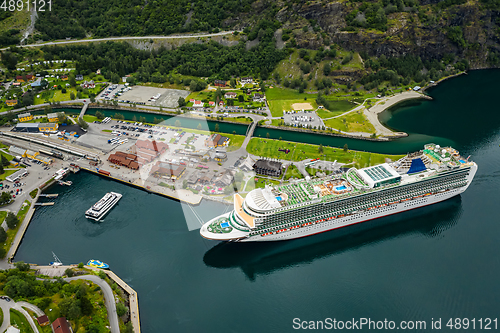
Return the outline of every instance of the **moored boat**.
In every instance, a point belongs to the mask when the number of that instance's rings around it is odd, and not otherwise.
[[[92,259],[88,261],[87,265],[93,267],[103,269],[109,269],[109,265],[99,260]]]

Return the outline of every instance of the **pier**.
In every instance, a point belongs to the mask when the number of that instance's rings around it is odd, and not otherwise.
[[[43,203],[35,203],[34,206],[52,206],[56,203],[54,202],[47,202]]]
[[[43,193],[38,196],[40,197],[55,198],[57,198],[59,194],[43,194]]]

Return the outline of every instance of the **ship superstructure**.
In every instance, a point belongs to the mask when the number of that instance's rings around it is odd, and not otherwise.
[[[458,151],[450,147],[444,148],[434,144],[428,144],[421,151],[410,154],[393,163],[385,163],[360,169],[352,168],[347,171],[318,179],[309,179],[277,186],[254,189],[244,198],[237,193],[234,196],[234,210],[213,219],[202,226],[200,233],[203,237],[214,240],[237,241],[270,241],[292,239],[311,235],[428,205],[442,201],[464,192],[470,184],[477,170],[477,164],[460,156]]]
[[[113,192],[109,192],[95,204],[85,212],[85,217],[96,221],[100,221],[114,206],[121,198],[123,196],[119,193]]]

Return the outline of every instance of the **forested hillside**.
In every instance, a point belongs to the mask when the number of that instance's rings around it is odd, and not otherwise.
[[[40,33],[40,38],[45,40],[71,37],[80,38],[90,35],[97,37],[120,36],[166,35],[178,32],[209,31],[224,26],[230,26],[230,20],[236,22],[240,13],[252,13],[252,3],[256,0],[200,0],[196,1],[188,0],[159,0],[155,1],[135,0],[111,0],[107,1],[93,0],[80,1],[68,0],[53,1],[53,8],[51,12],[41,13],[35,27]]]
[[[85,1],[59,0],[53,4],[52,12],[40,13],[36,26],[38,33],[33,40],[91,36],[100,37],[132,35],[163,35],[180,32],[215,32],[221,29],[236,29],[254,33],[247,36],[251,41],[259,35],[253,28],[261,21],[276,21],[282,29],[282,39],[288,46],[315,49],[335,43],[348,50],[367,53],[372,56],[400,56],[410,53],[425,59],[440,59],[448,53],[468,60],[474,68],[500,64],[500,0],[442,0],[410,0],[332,1],[280,0],[276,1],[258,0],[200,0],[196,1],[182,0],[160,0],[156,1],[136,0]]]

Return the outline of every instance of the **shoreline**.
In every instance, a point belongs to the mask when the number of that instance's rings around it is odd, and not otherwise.
[[[178,197],[163,193],[153,190],[143,186],[114,177],[110,175],[110,176],[103,174],[85,167],[80,166],[80,169],[87,172],[106,178],[123,183],[124,184],[137,188],[144,191],[162,196],[182,203],[186,203],[191,205],[196,206],[200,204],[203,198],[202,196],[198,195],[197,201],[192,201]],[[191,191],[188,192],[192,193]]]

